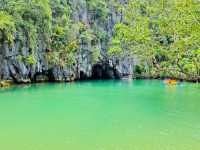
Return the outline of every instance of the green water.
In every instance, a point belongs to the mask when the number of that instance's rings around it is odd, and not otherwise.
[[[175,86],[165,86],[162,81],[137,81],[98,81],[71,83],[55,84],[39,84],[28,86],[19,86],[4,90],[0,90],[0,150],[200,150],[200,85],[197,84],[185,83]]]

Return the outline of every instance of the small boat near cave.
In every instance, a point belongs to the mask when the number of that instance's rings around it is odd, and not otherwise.
[[[170,85],[177,85],[177,80],[172,79],[168,79],[164,81],[165,84]]]

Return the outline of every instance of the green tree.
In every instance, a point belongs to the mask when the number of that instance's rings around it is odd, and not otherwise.
[[[198,52],[200,48],[200,16],[199,14],[200,2],[196,0],[169,0],[171,1],[163,0],[142,0],[144,1],[136,0],[130,0],[127,6],[122,8],[124,14],[124,18],[123,22],[116,25],[115,28],[115,36],[113,37],[113,41],[109,50],[109,55],[126,55],[127,53],[133,56],[136,55],[141,62],[145,67],[145,72],[147,72],[149,76],[158,77],[173,77],[194,80],[200,79],[199,69],[200,63],[200,58]]]

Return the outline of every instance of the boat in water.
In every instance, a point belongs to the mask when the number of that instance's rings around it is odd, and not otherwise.
[[[177,80],[172,79],[168,79],[164,81],[165,84],[170,85],[177,85]]]

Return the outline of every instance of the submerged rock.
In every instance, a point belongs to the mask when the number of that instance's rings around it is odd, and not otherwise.
[[[0,88],[10,87],[13,83],[13,81],[11,80],[3,80],[5,81],[0,81]]]

